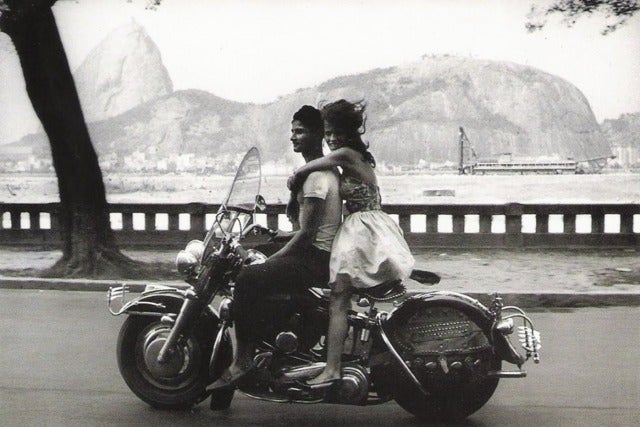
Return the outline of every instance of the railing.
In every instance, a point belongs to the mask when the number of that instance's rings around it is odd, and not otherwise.
[[[507,247],[636,247],[640,245],[640,204],[554,204],[452,205],[386,205],[382,208],[395,219],[401,227],[410,246],[414,248],[443,247]],[[181,248],[189,239],[200,239],[213,220],[219,205],[193,203],[189,204],[110,204],[111,225],[118,243],[124,247],[151,247],[171,249]],[[59,204],[0,204],[0,245],[50,248],[59,246],[61,240],[58,222]],[[284,205],[272,205],[255,217],[258,222],[271,228],[291,229],[284,213]]]

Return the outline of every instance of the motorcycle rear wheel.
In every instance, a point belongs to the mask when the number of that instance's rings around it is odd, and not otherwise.
[[[416,308],[391,325],[390,337],[392,341],[404,360],[409,362],[412,371],[429,395],[424,395],[396,362],[376,369],[374,373],[374,380],[393,397],[400,406],[420,419],[435,422],[456,422],[464,419],[482,407],[491,397],[495,391],[500,378],[487,376],[489,371],[501,370],[502,360],[496,356],[490,344],[489,335],[491,325],[481,317],[469,316],[455,307],[445,303]],[[447,371],[442,367],[446,365]]]
[[[453,389],[448,393],[440,393],[425,397],[415,386],[406,382],[404,386],[394,391],[394,400],[404,409],[423,421],[440,422],[460,422],[484,406],[494,393],[499,383],[499,378],[487,378],[471,387],[465,387],[457,390]],[[496,370],[500,369],[501,361],[496,359],[494,365]]]
[[[155,357],[169,330],[167,326],[160,323],[159,318],[144,316],[129,316],[125,321],[118,336],[117,351],[118,365],[122,376],[129,387],[141,400],[158,409],[187,409],[207,398],[206,386],[210,382],[208,372],[214,332],[206,328],[200,333],[181,338],[165,365],[155,362]],[[216,400],[230,403],[234,390],[223,390],[216,395]]]

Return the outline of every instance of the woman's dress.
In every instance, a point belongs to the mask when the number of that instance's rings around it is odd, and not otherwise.
[[[332,246],[330,265],[330,283],[338,282],[345,283],[357,288],[365,288],[372,287],[391,280],[404,279],[410,275],[415,262],[399,226],[385,213],[381,210],[381,200],[378,185],[364,183],[354,178],[341,176],[340,193],[345,202],[348,214],[337,233]]]

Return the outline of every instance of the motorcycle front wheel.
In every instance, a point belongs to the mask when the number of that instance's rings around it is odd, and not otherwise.
[[[157,362],[157,356],[170,331],[170,327],[160,322],[159,317],[131,316],[125,320],[118,337],[117,352],[118,365],[122,376],[129,387],[141,400],[158,409],[187,409],[207,398],[206,387],[209,382],[209,363],[215,331],[204,328],[198,333],[193,333],[180,338],[163,363]],[[216,396],[216,400],[224,400],[230,403],[234,390],[224,390],[225,396]]]

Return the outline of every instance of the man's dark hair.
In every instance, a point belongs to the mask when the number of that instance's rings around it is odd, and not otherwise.
[[[323,133],[324,129],[324,123],[321,112],[317,109],[309,105],[303,105],[293,116],[293,120],[296,120],[300,122],[308,129],[312,132],[318,132]]]

